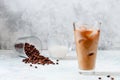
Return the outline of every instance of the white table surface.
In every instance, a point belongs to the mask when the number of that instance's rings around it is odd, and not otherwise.
[[[83,74],[79,74],[78,66],[77,62],[76,55],[75,51],[68,53],[66,59],[62,60],[59,61],[59,65],[46,65],[44,66],[40,65],[36,65],[39,67],[36,69],[34,64],[31,68],[30,65],[31,64],[26,64],[22,62],[22,60],[23,58],[18,57],[16,53],[10,50],[0,50],[0,80],[98,80],[98,77],[102,77],[102,80],[110,80],[112,79],[105,77],[109,74],[113,77],[115,77],[115,80],[120,80],[120,51],[114,51],[110,50],[102,51],[98,51],[96,64],[95,73],[90,75],[85,73]],[[41,52],[47,56],[48,52],[47,51],[43,51],[45,52]],[[52,60],[55,61],[56,63],[56,60]]]

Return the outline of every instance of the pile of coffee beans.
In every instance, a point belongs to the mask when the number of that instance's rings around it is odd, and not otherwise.
[[[27,43],[26,42],[24,46],[25,54],[29,57],[22,60],[24,61],[22,62],[36,64],[41,64],[43,65],[48,64],[46,65],[52,64],[56,64],[47,57],[42,56],[38,50],[36,49],[34,45]],[[35,68],[37,68],[36,66]]]

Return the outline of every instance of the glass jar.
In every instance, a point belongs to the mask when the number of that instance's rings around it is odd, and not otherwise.
[[[41,40],[37,37],[35,36],[28,36],[26,37],[22,37],[18,38],[14,44],[14,51],[19,55],[17,56],[26,57],[28,56],[25,54],[24,46],[25,48],[25,43],[27,43],[31,45],[35,46],[35,48],[41,52],[42,48]]]

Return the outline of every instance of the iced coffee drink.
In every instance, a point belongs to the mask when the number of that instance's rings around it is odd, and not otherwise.
[[[82,26],[79,28],[74,28],[74,33],[76,45],[76,49],[78,61],[79,67],[81,70],[90,70],[94,69],[95,65],[97,51],[98,43],[100,32],[100,30],[99,29],[95,30],[97,29],[89,29],[85,27],[87,26]]]

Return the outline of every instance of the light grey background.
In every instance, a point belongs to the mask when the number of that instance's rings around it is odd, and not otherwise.
[[[70,46],[72,45],[74,49],[73,43],[74,45],[73,29],[72,25],[73,21],[80,21],[90,19],[98,21],[100,21],[102,24],[100,28],[101,30],[101,34],[99,46],[99,49],[120,49],[120,32],[119,34],[120,28],[120,0],[0,0],[0,49],[12,49],[12,46],[15,41],[18,37],[25,36],[31,36],[29,35],[37,36],[41,39],[43,47],[46,48],[47,48],[47,39],[48,35],[57,34],[55,33],[61,34],[65,34],[66,37]]]

